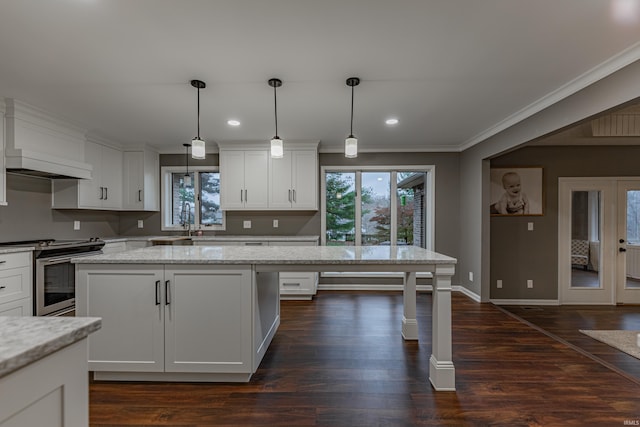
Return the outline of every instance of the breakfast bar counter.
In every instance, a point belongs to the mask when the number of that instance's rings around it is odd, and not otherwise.
[[[256,370],[279,325],[278,273],[291,271],[402,272],[404,276],[402,335],[407,340],[418,340],[418,327],[416,317],[416,272],[430,272],[433,278],[432,339],[429,379],[436,390],[455,390],[455,376],[451,346],[451,282],[456,262],[454,258],[413,246],[268,246],[155,246],[124,252],[76,258],[78,315],[103,317],[103,329],[90,338],[90,368],[98,373],[96,378],[121,380],[248,381]],[[115,341],[132,350],[126,354],[116,354]],[[136,331],[135,319],[141,327]]]

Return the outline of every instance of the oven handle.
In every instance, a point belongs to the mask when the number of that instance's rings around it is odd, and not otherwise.
[[[84,257],[102,254],[102,251],[93,251],[90,252],[75,254],[71,256],[67,255],[56,257],[44,258],[40,258],[36,260],[39,263],[48,265],[53,264],[65,263],[69,262],[74,258]]]

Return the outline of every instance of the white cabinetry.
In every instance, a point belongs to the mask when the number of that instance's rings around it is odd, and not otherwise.
[[[220,157],[221,207],[225,210],[253,210],[266,209],[268,205],[267,191],[268,187],[268,150],[220,150]]]
[[[147,149],[134,151],[125,151],[123,154],[124,175],[123,192],[123,210],[154,211],[159,211],[159,191],[158,187],[159,165],[159,158],[157,153]]]
[[[250,268],[192,265],[179,266],[169,265],[92,265],[78,264],[78,315],[102,317],[102,328],[89,339],[89,366],[96,374],[97,379],[119,379],[117,373],[133,372],[142,373],[197,373],[242,374],[240,379],[246,381],[254,370],[252,348],[253,293],[255,289]],[[121,378],[156,379],[151,377],[125,375]],[[181,377],[186,380],[198,380],[197,378]],[[239,380],[230,376],[228,380]]]
[[[32,267],[31,252],[16,252],[18,253],[0,254],[0,316],[32,316]]]
[[[301,299],[310,300],[316,295],[319,276],[318,272],[281,272],[279,275],[279,286],[281,299]],[[269,246],[314,246],[317,244],[310,242],[286,241],[270,241]]]
[[[73,179],[62,179],[52,180],[52,208],[98,209],[119,210],[122,206],[122,188],[123,156],[120,150],[87,140],[85,147],[85,161],[93,166],[92,179],[77,180]]]
[[[311,150],[285,150],[283,158],[277,159],[270,158],[269,175],[269,208],[284,210],[317,210],[318,190],[318,162],[317,149]]]

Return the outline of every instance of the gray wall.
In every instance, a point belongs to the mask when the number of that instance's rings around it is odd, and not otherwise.
[[[528,147],[504,155],[491,161],[491,167],[540,166],[544,168],[544,216],[491,217],[490,223],[491,233],[490,269],[491,285],[490,298],[495,299],[558,299],[558,177],[609,177],[640,176],[640,165],[637,160],[640,156],[640,146],[622,146],[594,147],[562,146],[560,147]],[[534,279],[534,289],[526,289],[526,279]],[[503,289],[497,289],[495,285],[497,279],[503,279]],[[534,231],[527,231],[527,222],[534,222]]]
[[[0,207],[0,242],[48,238],[61,239],[83,238],[95,236],[104,237],[111,237],[119,234],[119,215],[115,212],[75,210],[51,210],[51,181],[46,179],[7,174],[7,197],[8,205]],[[73,230],[73,223],[76,220],[80,221],[80,230]]]
[[[557,95],[541,100],[538,104],[539,112],[518,122],[516,117],[511,118],[514,125],[461,152],[460,165],[461,174],[460,183],[461,209],[460,234],[460,256],[457,268],[463,285],[481,296],[482,301],[488,301],[490,293],[490,225],[488,209],[489,199],[489,159],[530,141],[536,140],[555,131],[578,123],[605,111],[640,97],[640,61],[627,65],[612,62],[611,67],[624,67],[604,78],[582,89],[571,86],[560,88]],[[475,277],[481,277],[481,283],[468,281],[467,272],[473,272]],[[604,75],[612,70],[602,69],[599,75]],[[555,99],[563,100],[553,103]]]

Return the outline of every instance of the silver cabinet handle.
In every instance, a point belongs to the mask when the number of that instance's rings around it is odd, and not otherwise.
[[[288,191],[288,201],[291,202],[292,202],[292,193],[291,195],[292,190],[290,188]]]
[[[104,198],[104,187],[101,186],[100,189],[100,195],[99,200],[103,200]]]
[[[8,261],[5,260],[0,260],[0,264],[4,264]]]
[[[296,199],[296,191],[294,188],[293,193],[293,202],[294,202],[298,201]]]
[[[159,280],[155,282],[155,288],[156,286],[155,293],[155,304],[156,306],[160,305],[161,301],[160,290],[160,285],[161,281]]]
[[[301,283],[284,283],[283,281],[282,285],[285,286],[294,286],[298,287],[301,286]]]
[[[108,198],[108,189],[109,188],[105,187],[105,198],[103,199],[107,200]]]
[[[243,198],[243,191],[241,188],[240,192],[241,200],[239,201],[243,202],[244,201]]]
[[[245,188],[244,192],[245,198],[245,202],[249,201],[248,200],[247,190]]]
[[[1,285],[0,288],[0,290],[2,290],[6,289],[6,286],[5,285]]]
[[[141,196],[141,194],[142,190],[138,190],[138,202],[141,202],[142,201]]]
[[[170,280],[166,280],[165,282],[165,286],[166,300],[165,305],[167,305],[171,304],[170,284]]]

